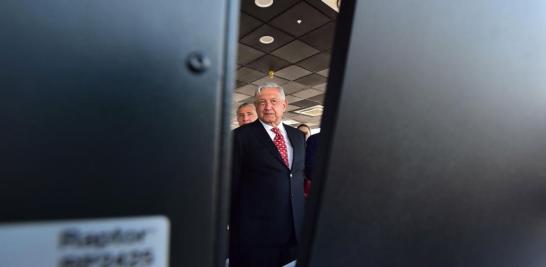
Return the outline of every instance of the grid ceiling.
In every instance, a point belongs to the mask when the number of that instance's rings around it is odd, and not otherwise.
[[[338,14],[319,0],[275,0],[272,6],[265,8],[256,7],[253,0],[241,0],[241,7],[238,57],[237,82],[234,109],[241,103],[251,101],[256,86],[269,82],[275,82],[284,87],[289,105],[285,114],[285,119],[294,120],[294,124],[305,123],[314,128],[320,127],[320,116],[311,117],[293,112],[323,103],[330,60],[330,52],[334,36],[335,22]],[[274,36],[275,40],[272,44],[266,45],[260,43],[259,38],[264,35]],[[270,69],[276,73],[273,79],[269,78],[268,73]],[[237,124],[234,118],[233,126]]]

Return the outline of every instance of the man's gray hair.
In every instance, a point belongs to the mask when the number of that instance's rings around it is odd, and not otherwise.
[[[285,93],[283,88],[279,85],[275,83],[267,83],[258,87],[255,93],[255,97],[256,97],[261,94],[261,90],[265,88],[277,88],[280,94],[281,100],[283,100],[284,101],[286,97],[285,98]]]
[[[254,103],[250,102],[245,102],[240,105],[239,106],[237,109],[237,112],[239,112],[241,108],[245,107],[246,106],[251,106],[255,108],[255,107]]]

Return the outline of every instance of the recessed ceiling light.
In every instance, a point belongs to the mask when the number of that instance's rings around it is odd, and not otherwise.
[[[302,22],[301,18],[300,20],[299,18],[297,21],[298,24],[301,24]]]
[[[273,0],[255,0],[256,7],[257,6],[262,8],[266,8],[272,5],[273,4]]]
[[[259,38],[260,43],[265,44],[270,44],[274,42],[274,37],[270,36],[266,36],[268,35],[264,36],[263,36]]]

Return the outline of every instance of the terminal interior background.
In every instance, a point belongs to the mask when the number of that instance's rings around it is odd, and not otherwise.
[[[271,81],[282,86],[285,91],[288,104],[287,111],[284,115],[284,123],[295,127],[303,123],[311,127],[313,133],[320,131],[320,123],[322,114],[336,21],[338,14],[337,0],[289,0],[283,1],[259,0],[257,1],[241,1],[241,6],[238,47],[236,83],[234,96],[234,109],[243,102],[251,102],[257,86]],[[237,123],[234,117],[232,127],[236,127]],[[269,35],[273,40],[267,39]]]

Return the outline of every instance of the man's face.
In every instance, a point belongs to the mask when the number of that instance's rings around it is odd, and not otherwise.
[[[257,114],[254,105],[250,104],[251,105],[246,105],[240,108],[237,113],[237,120],[240,126],[253,122],[257,119]]]
[[[278,88],[271,88],[267,87],[262,89],[260,94],[256,98],[256,105],[258,116],[261,121],[265,123],[273,126],[277,126],[281,122],[284,111],[286,110],[287,104],[286,100],[282,100]]]

